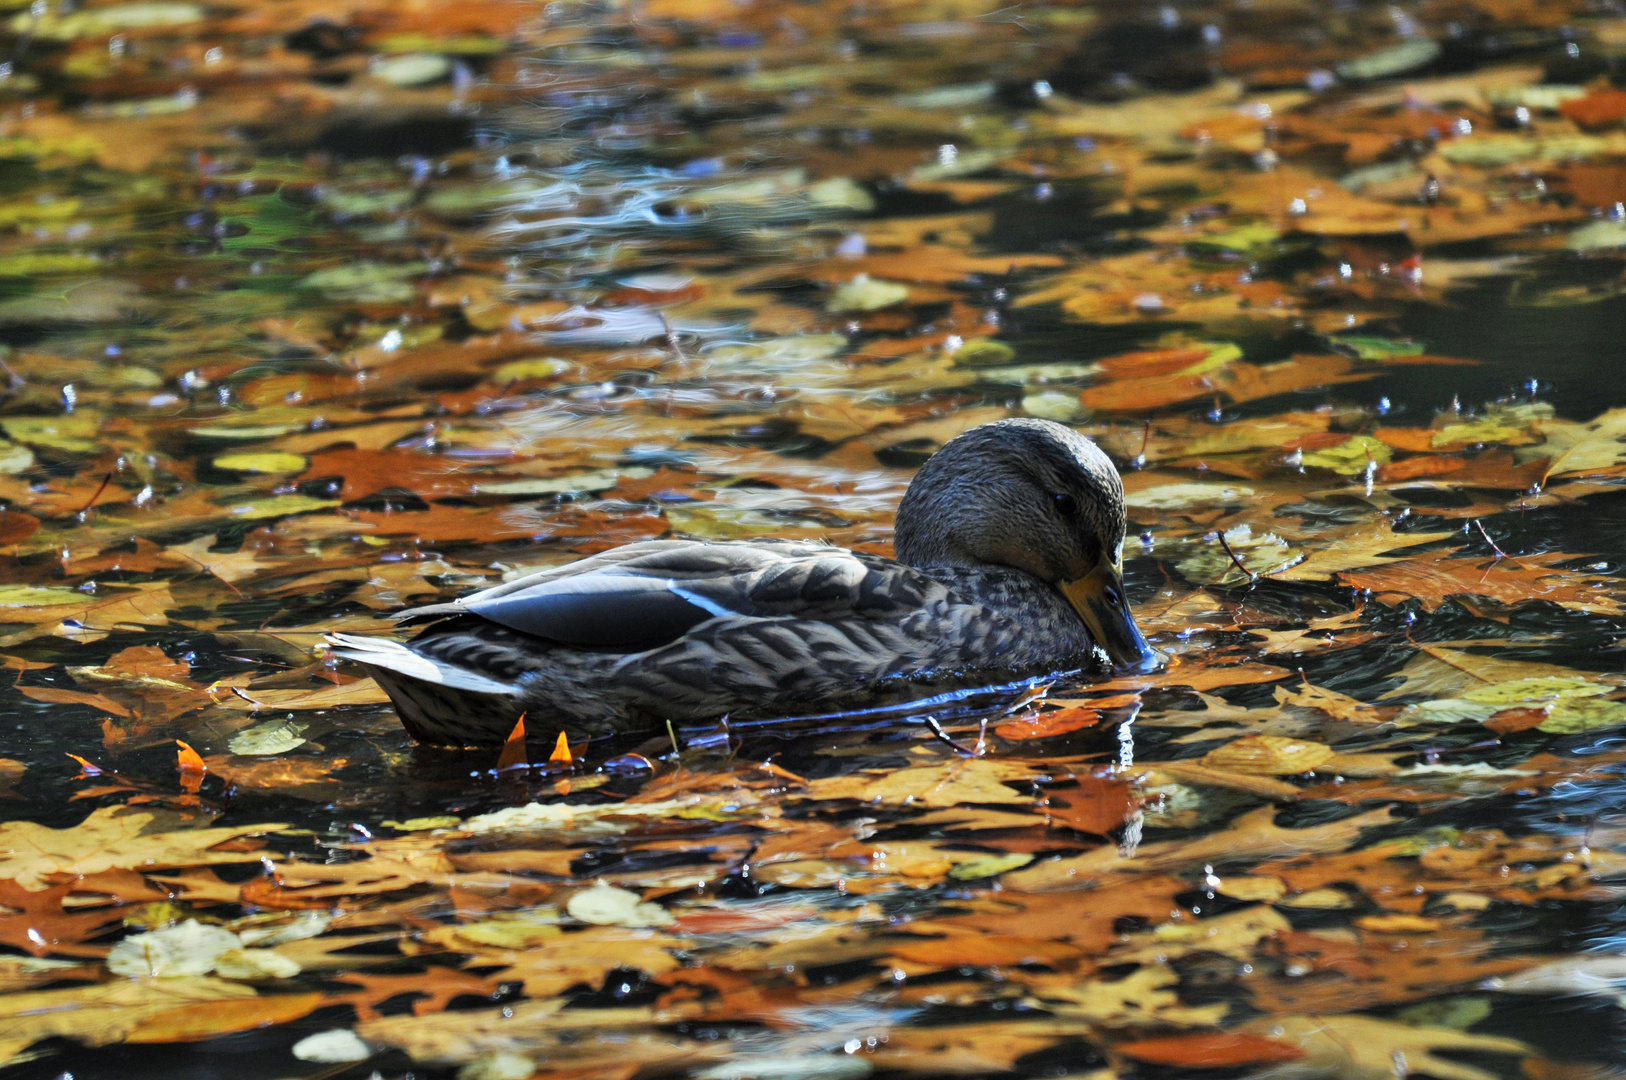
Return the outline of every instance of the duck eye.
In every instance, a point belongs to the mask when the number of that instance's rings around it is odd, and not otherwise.
[[[1110,586],[1104,590],[1104,597],[1109,607],[1116,609],[1120,606],[1122,602],[1121,597],[1117,589]]]
[[[1071,517],[1077,512],[1078,506],[1074,497],[1069,494],[1061,493],[1053,496],[1055,508],[1062,516]]]

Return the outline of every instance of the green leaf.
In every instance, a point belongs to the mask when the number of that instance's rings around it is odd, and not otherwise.
[[[279,192],[240,200],[233,208],[234,212],[223,219],[227,234],[221,241],[222,250],[233,253],[278,247],[288,241],[309,236],[318,229],[320,223],[315,212],[309,207],[289,202]],[[247,232],[236,233],[239,228]]]
[[[1022,853],[1008,853],[996,855],[990,855],[955,864],[949,872],[949,876],[957,880],[970,880],[993,877],[1028,864],[1033,860],[1033,855]]]
[[[1583,698],[1563,700],[1551,707],[1547,719],[1538,726],[1538,730],[1552,734],[1574,734],[1626,725],[1626,703],[1602,697]]]
[[[11,416],[0,420],[0,424],[11,439],[34,446],[43,447],[74,453],[90,453],[98,449],[95,437],[100,433],[103,421],[98,417],[87,413],[78,412],[64,415],[47,417]]]
[[[1353,352],[1359,359],[1380,361],[1394,358],[1418,356],[1424,354],[1424,346],[1420,343],[1390,339],[1366,335],[1339,335],[1329,339],[1334,345]]]
[[[300,287],[311,291],[327,293],[339,299],[367,303],[403,303],[411,300],[416,291],[412,281],[427,272],[429,264],[422,262],[391,264],[372,262],[359,262],[329,268],[312,273],[301,280]]]
[[[73,589],[54,587],[19,585],[0,585],[0,607],[32,607],[55,606],[86,603],[86,596]]]

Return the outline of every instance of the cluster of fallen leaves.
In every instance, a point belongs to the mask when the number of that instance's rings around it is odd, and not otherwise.
[[[1603,310],[1622,290],[1626,96],[1609,81],[1626,54],[1626,25],[1591,6],[1490,1],[1379,12],[1290,3],[1168,6],[654,0],[584,4],[281,1],[220,9],[169,1],[13,11],[0,115],[0,648],[8,673],[0,754],[0,1066],[83,1046],[185,1044],[246,1032],[296,1067],[457,1068],[462,1079],[1049,1074],[1136,1078],[1224,1068],[1270,1076],[1603,1077],[1619,1046],[1508,1037],[1559,996],[1616,997],[1626,968],[1540,928],[1618,906],[1623,856],[1608,794],[1625,762],[1626,686],[1598,645],[1625,631],[1617,564],[1584,523],[1626,477],[1626,408],[1577,419],[1531,394],[1437,411],[1383,398],[1406,372],[1470,370],[1394,328],[1406,309],[1449,309],[1469,286],[1522,309]],[[389,632],[383,614],[634,539],[782,534],[887,550],[893,507],[920,460],[966,427],[1013,414],[1062,419],[1095,438],[1123,467],[1132,528],[1127,560],[1141,623],[1172,661],[1161,674],[1053,689],[1021,707],[943,718],[950,743],[911,725],[695,730],[622,745],[436,754],[409,748],[379,689],[320,654],[326,631]]]
[[[1450,774],[1286,736],[1246,735],[1191,761],[1103,765],[1093,756],[956,755],[940,745],[918,745],[887,766],[805,779],[776,766],[698,771],[668,765],[629,793],[601,773],[575,774],[576,792],[484,814],[389,823],[397,834],[333,846],[324,860],[283,853],[298,842],[278,823],[211,827],[167,811],[106,806],[68,829],[6,823],[2,940],[21,955],[4,963],[0,1046],[14,1061],[45,1037],[67,1037],[89,1045],[185,1042],[277,1024],[294,1024],[293,1055],[312,1062],[357,1062],[391,1050],[481,1076],[662,1074],[724,1068],[815,1075],[1000,1070],[1058,1044],[1108,1070],[1143,1063],[1219,1068],[1296,1062],[1348,1077],[1403,1051],[1428,1074],[1467,1080],[1492,1074],[1432,1055],[1464,1049],[1525,1058],[1537,1051],[1519,1040],[1471,1031],[1499,997],[1610,986],[1609,968],[1496,947],[1474,923],[1486,907],[1612,899],[1621,856],[1587,848],[1578,834],[1513,836],[1494,828],[1394,832],[1393,803],[1473,796]],[[1343,775],[1385,778],[1389,804],[1311,825],[1284,824],[1280,813]],[[1333,720],[1336,694],[1284,690],[1279,708],[1225,711],[1207,724],[1378,726],[1375,716]],[[1228,820],[1181,839],[1140,839],[1162,816],[1203,812],[1210,797],[1232,798]],[[1557,782],[1563,772],[1553,758],[1517,772],[1527,789]],[[1450,1004],[1382,1020],[1361,1011],[1422,1001]],[[570,792],[569,765],[552,765],[556,786]],[[1236,792],[1258,805],[1236,814]],[[850,1019],[832,1032],[831,1009]]]

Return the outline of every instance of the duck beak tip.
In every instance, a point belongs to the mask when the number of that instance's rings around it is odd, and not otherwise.
[[[1082,577],[1061,583],[1061,590],[1084,623],[1095,641],[1107,654],[1116,668],[1136,675],[1159,670],[1165,663],[1165,657],[1148,645],[1129,610],[1123,595],[1121,576],[1115,567],[1104,562],[1092,572]]]

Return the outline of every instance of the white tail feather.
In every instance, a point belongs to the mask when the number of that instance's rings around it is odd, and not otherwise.
[[[335,655],[345,659],[395,672],[407,677],[457,690],[486,694],[511,696],[520,693],[519,688],[464,669],[444,664],[414,652],[397,642],[380,638],[366,638],[343,634],[329,634],[327,639]]]

